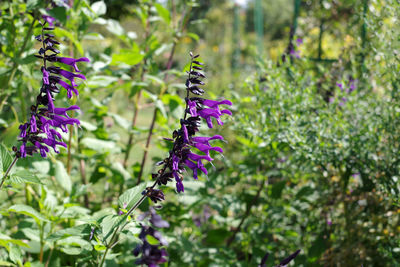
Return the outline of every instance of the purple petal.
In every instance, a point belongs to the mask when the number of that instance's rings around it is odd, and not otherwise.
[[[54,114],[63,115],[67,117],[68,119],[69,117],[67,113],[67,111],[74,110],[80,110],[80,108],[78,106],[74,105],[72,106],[71,106],[67,108],[55,108],[54,110]]]
[[[189,139],[188,132],[187,128],[185,124],[182,124],[183,136],[185,142],[188,143],[189,143]]]
[[[71,85],[75,87],[77,85],[74,80],[75,78],[79,78],[85,80],[86,80],[86,77],[84,75],[80,74],[75,74],[71,72],[64,70],[60,69],[59,68],[58,73],[67,79],[71,81]]]
[[[67,90],[67,94],[68,98],[71,98],[72,96],[72,92],[74,92],[76,96],[79,95],[78,91],[74,87],[70,85],[66,82],[60,79],[58,82],[58,84],[59,84]]]
[[[26,142],[23,142],[23,143],[20,148],[21,157],[24,158],[26,157]]]
[[[88,58],[84,57],[76,59],[72,58],[62,57],[57,57],[57,59],[56,60],[61,63],[72,66],[74,68],[75,72],[80,72],[80,71],[77,66],[76,62],[90,62],[90,60]]]
[[[224,100],[220,101],[204,99],[202,102],[202,104],[211,108],[213,108],[218,107],[218,106],[223,104],[226,105],[230,105],[231,107],[232,103],[232,102],[228,100]]]
[[[51,112],[55,111],[54,110],[54,105],[53,100],[51,95],[50,90],[47,90],[48,106],[48,110]]]
[[[36,119],[35,115],[32,115],[30,120],[31,128],[31,132],[35,132],[33,133],[37,132],[37,128]]]
[[[41,68],[43,75],[43,80],[44,84],[49,85],[49,74],[43,66],[42,69]]]

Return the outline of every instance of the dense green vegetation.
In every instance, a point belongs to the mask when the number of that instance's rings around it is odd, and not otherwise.
[[[166,250],[166,261],[159,266],[275,266],[297,250],[302,250],[288,266],[400,266],[400,77],[400,2],[393,0],[343,0],[327,1],[251,0],[239,5],[232,1],[191,0],[27,1],[0,1],[0,177],[3,183],[0,193],[0,266],[135,266],[139,257],[132,251],[145,241]],[[68,133],[60,132],[67,148],[60,147],[60,153],[49,152],[44,159],[39,153],[19,159],[6,176],[16,154],[12,147],[21,147],[19,126],[28,121],[43,82],[42,61],[34,57],[41,45],[34,37],[42,34],[43,14],[55,18],[54,38],[62,43],[58,46],[62,56],[91,59],[77,64],[87,79],[77,82],[79,97],[67,98],[67,90],[60,90],[54,102],[57,107],[79,106],[81,111],[69,111],[69,115],[80,120],[80,126],[68,126]],[[214,140],[212,145],[223,148],[223,154],[211,150],[212,164],[206,164],[208,176],[200,172],[198,181],[193,179],[192,171],[183,172],[184,192],[176,192],[175,181],[158,187],[165,194],[165,200],[155,203],[149,198],[139,201],[162,172],[156,164],[168,158],[175,145],[163,138],[176,138],[185,109],[187,93],[185,83],[191,60],[188,51],[201,55],[197,60],[205,64],[205,98],[215,100],[230,99],[232,116],[223,116],[224,125],[209,129],[204,121],[198,136],[223,135],[224,141]],[[155,212],[165,221],[150,221],[166,240],[149,235],[146,240],[141,235]],[[264,265],[260,265],[267,252],[269,256]]]

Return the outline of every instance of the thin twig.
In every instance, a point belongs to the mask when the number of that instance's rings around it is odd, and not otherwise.
[[[0,189],[1,189],[3,185],[6,180],[8,175],[12,168],[14,166],[18,159],[18,157],[15,157],[11,164],[10,165],[7,169],[0,184]]]

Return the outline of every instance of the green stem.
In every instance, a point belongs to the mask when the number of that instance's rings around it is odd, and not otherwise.
[[[3,185],[6,180],[8,175],[12,168],[14,166],[18,159],[18,157],[15,157],[11,164],[10,165],[7,169],[0,184],[0,189],[1,189]]]

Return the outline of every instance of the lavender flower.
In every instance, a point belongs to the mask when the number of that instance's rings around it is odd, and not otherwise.
[[[170,152],[169,157],[161,163],[164,167],[158,174],[154,174],[152,178],[157,178],[158,185],[165,184],[175,178],[178,193],[184,191],[183,181],[183,173],[188,169],[192,170],[194,179],[198,179],[199,171],[207,175],[208,172],[204,165],[204,161],[213,161],[210,155],[210,150],[223,153],[222,148],[217,146],[211,146],[210,141],[215,140],[223,140],[223,136],[215,135],[211,137],[196,137],[195,135],[199,130],[202,119],[206,121],[209,128],[213,128],[214,119],[218,125],[223,125],[221,118],[223,114],[232,115],[231,111],[227,109],[223,109],[219,106],[228,105],[232,105],[231,101],[227,100],[215,101],[217,100],[209,100],[201,97],[205,91],[198,86],[205,85],[201,79],[206,77],[203,73],[199,72],[202,68],[202,63],[196,60],[198,55],[194,56],[190,52],[191,58],[190,68],[186,82],[187,95],[185,99],[186,103],[186,108],[184,117],[181,121],[181,128],[173,132],[173,139],[166,139],[174,142],[173,148]],[[189,97],[192,92],[197,97]]]
[[[56,129],[60,129],[64,132],[68,132],[67,125],[80,125],[79,119],[71,118],[67,112],[70,111],[79,110],[78,106],[74,105],[67,108],[54,107],[54,96],[63,88],[67,90],[67,95],[70,99],[73,93],[78,96],[76,85],[74,78],[86,79],[84,75],[80,74],[76,74],[55,66],[48,66],[47,62],[59,62],[72,67],[75,72],[79,72],[76,62],[89,62],[88,58],[73,59],[73,58],[58,57],[59,52],[57,47],[60,43],[54,39],[54,35],[47,32],[54,30],[54,27],[46,27],[46,24],[52,25],[53,20],[48,16],[43,16],[45,22],[41,22],[42,28],[42,34],[35,37],[38,41],[42,42],[42,46],[39,51],[37,57],[43,60],[43,66],[41,67],[43,83],[35,105],[31,106],[31,113],[29,121],[19,126],[20,132],[20,140],[22,143],[16,157],[25,157],[39,152],[42,157],[46,157],[50,147],[57,153],[59,153],[58,146],[68,147],[62,140],[61,134]],[[62,78],[70,80],[71,85],[61,79]]]

